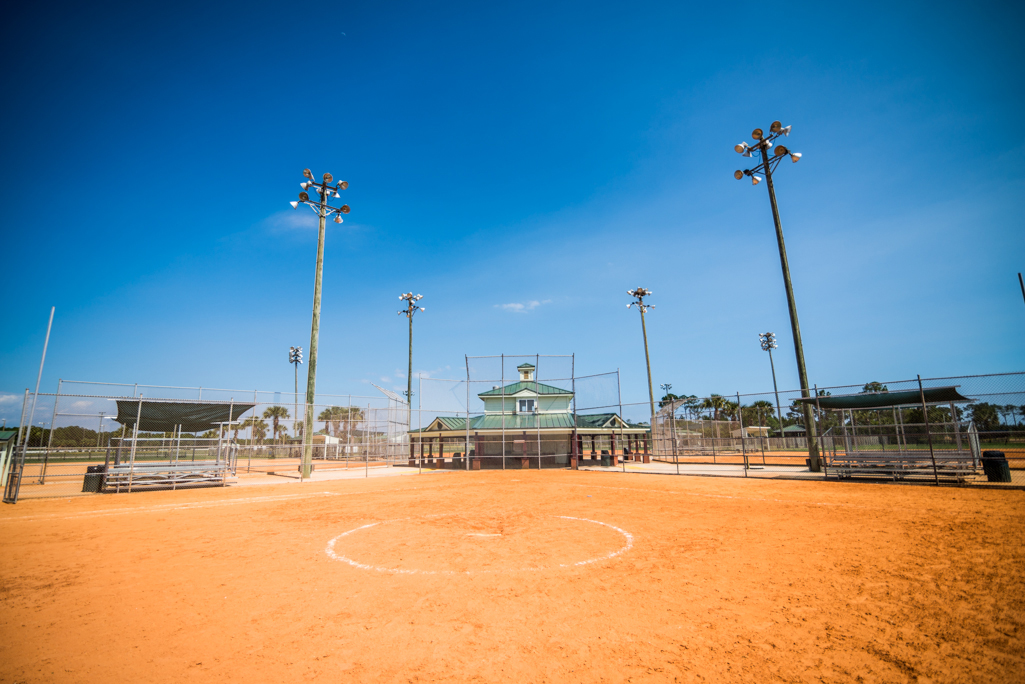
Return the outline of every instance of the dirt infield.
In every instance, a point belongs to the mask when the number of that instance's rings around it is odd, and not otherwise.
[[[819,682],[1004,682],[1025,680],[1025,492],[886,485],[667,477],[561,471],[493,471],[34,501],[0,509],[0,682],[371,682]]]

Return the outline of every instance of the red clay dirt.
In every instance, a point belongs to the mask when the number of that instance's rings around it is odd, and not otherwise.
[[[1024,492],[868,484],[748,480],[555,471],[462,473],[32,501],[0,508],[0,682],[294,682],[301,681],[418,682],[1025,682]]]

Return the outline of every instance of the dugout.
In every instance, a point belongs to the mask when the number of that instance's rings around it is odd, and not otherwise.
[[[238,450],[233,442],[223,437],[223,427],[237,422],[240,417],[254,407],[255,403],[167,400],[134,398],[116,400],[117,414],[115,421],[123,426],[122,435],[131,430],[131,437],[121,436],[107,451],[99,490],[107,492],[133,491],[141,489],[190,487],[205,485],[224,485],[235,472]],[[217,430],[217,438],[197,438],[196,434]]]
[[[979,439],[974,425],[969,421],[962,420],[959,405],[972,401],[959,393],[955,386],[802,398],[796,401],[810,404],[817,410],[827,470],[839,478],[867,477],[900,480],[952,480],[960,483],[975,474],[980,465]]]

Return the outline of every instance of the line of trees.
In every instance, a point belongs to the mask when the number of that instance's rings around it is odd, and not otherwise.
[[[706,398],[668,393],[659,401],[660,408],[682,400],[676,411],[677,417],[692,420],[733,421],[742,420],[745,426],[766,426],[775,431],[781,429],[774,402],[759,399],[748,405],[740,405],[721,394],[713,393]],[[956,406],[954,419],[958,421],[971,420],[980,432],[1006,431],[1018,427],[1025,427],[1025,406],[1001,405],[984,402],[973,402],[963,406]],[[894,425],[895,419],[906,424],[920,424],[924,422],[921,407],[901,408],[899,418],[892,409],[877,409],[847,412],[825,411],[819,416],[820,428],[824,431],[832,427],[841,427],[843,421],[858,427]],[[804,425],[803,405],[795,399],[787,406],[782,407],[782,426]],[[942,406],[929,406],[928,411],[929,423],[951,423],[951,408]],[[887,385],[874,381],[865,384],[860,393],[889,392]],[[819,396],[830,396],[830,392],[819,389]]]
[[[292,416],[286,406],[274,405],[266,408],[260,416],[255,416],[230,424],[226,424],[199,434],[199,438],[213,438],[224,437],[233,432],[234,439],[238,442],[240,431],[250,430],[251,439],[257,443],[263,442],[270,435],[275,442],[282,442],[289,438],[289,427],[286,422]],[[72,448],[105,447],[111,438],[122,436],[122,427],[115,423],[115,429],[99,431],[76,425],[54,428],[51,442],[50,429],[39,426],[33,426],[28,437],[29,448],[45,447],[48,443],[54,448]],[[327,434],[342,438],[364,419],[364,410],[356,407],[330,406],[321,411],[316,420],[324,422],[324,427],[318,434]],[[175,436],[172,432],[140,432],[139,437],[169,439]],[[304,425],[302,421],[296,421],[293,426],[295,438],[302,438]],[[184,432],[180,437],[184,440],[196,439],[197,435]],[[8,430],[18,430],[18,426],[7,426]],[[130,429],[126,436],[132,435]]]

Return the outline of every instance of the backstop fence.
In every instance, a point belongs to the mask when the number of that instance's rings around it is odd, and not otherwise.
[[[13,448],[0,448],[0,484],[6,500],[231,484],[297,477],[304,444],[311,443],[317,472],[405,468],[511,469],[566,468],[620,469],[626,472],[732,474],[767,476],[808,475],[809,445],[817,445],[826,478],[864,478],[954,484],[1025,485],[1025,372],[908,380],[812,388],[805,398],[800,390],[724,395],[669,397],[656,404],[653,417],[649,401],[622,402],[619,372],[578,376],[573,356],[503,355],[466,358],[465,376],[457,379],[417,378],[412,409],[398,393],[380,387],[381,396],[319,395],[315,406],[313,435],[303,435],[304,396],[290,393],[60,381],[55,394],[24,395]],[[809,436],[800,402],[811,403],[815,420]]]

